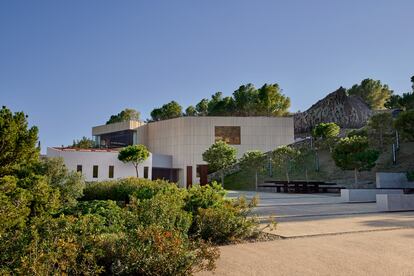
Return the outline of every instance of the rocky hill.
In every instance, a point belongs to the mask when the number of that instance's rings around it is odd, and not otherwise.
[[[305,133],[310,131],[313,127],[319,123],[324,123],[333,122],[337,124],[342,128],[359,128],[365,125],[368,119],[372,115],[372,111],[368,106],[359,96],[348,96],[345,89],[341,87],[339,89],[331,93],[324,98],[313,105],[307,110],[303,112],[297,113],[294,115],[295,133]]]

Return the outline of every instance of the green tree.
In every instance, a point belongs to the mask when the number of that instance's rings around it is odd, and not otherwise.
[[[236,91],[234,91],[233,95],[235,107],[235,115],[244,116],[248,116],[255,115],[257,109],[258,93],[257,89],[252,85],[254,84],[246,84],[248,85],[243,85],[239,87]]]
[[[244,170],[253,171],[255,175],[255,188],[257,191],[258,185],[258,174],[263,168],[265,164],[266,159],[266,155],[262,152],[258,150],[254,150],[256,151],[249,151],[243,154],[242,158],[239,160],[240,164],[240,165]]]
[[[414,109],[407,111],[403,112],[399,115],[395,121],[395,127],[404,140],[409,141],[414,141]]]
[[[281,169],[281,171],[285,173],[287,182],[289,183],[290,181],[289,173],[291,169],[291,168],[295,166],[298,160],[299,155],[299,151],[296,149],[292,147],[288,146],[280,146],[272,152],[272,161],[275,167]]]
[[[106,122],[106,124],[110,124],[114,123],[127,121],[134,120],[138,121],[140,118],[140,112],[134,109],[131,109],[127,108],[115,115],[111,115],[110,119]]]
[[[237,150],[223,141],[219,140],[209,147],[202,155],[204,161],[208,163],[209,169],[213,171],[221,170],[221,182],[224,187],[224,170],[235,163],[237,160],[236,158]]]
[[[93,148],[95,147],[95,141],[84,136],[79,140],[74,140],[72,146],[72,147],[76,148],[80,148],[84,149]]]
[[[195,107],[191,105],[190,106],[186,108],[185,112],[185,116],[197,116],[197,111]]]
[[[208,103],[208,115],[211,116],[225,116],[232,115],[234,111],[235,107],[234,105],[234,101],[232,97],[225,97],[223,98],[222,92],[215,92],[217,93],[213,94],[211,99]]]
[[[278,84],[265,84],[258,90],[257,111],[257,115],[268,116],[284,116],[288,114],[288,110],[290,106],[290,98],[283,95],[281,90]]]
[[[314,164],[315,152],[308,147],[304,146],[299,149],[298,150],[298,154],[296,158],[296,165],[304,171],[305,175],[305,179],[307,182],[309,181],[308,172],[312,165]]]
[[[383,85],[380,80],[375,80],[367,78],[363,80],[360,84],[355,84],[347,91],[349,95],[355,95],[359,96],[373,109],[384,109],[384,105],[391,96],[393,91],[385,84]]]
[[[36,146],[38,132],[38,128],[34,126],[29,128],[28,126],[27,117],[23,112],[17,112],[13,114],[9,109],[3,106],[0,112],[0,177],[5,175],[12,174],[23,167],[31,166],[33,164],[38,161],[39,155],[39,150]]]
[[[336,124],[332,122],[330,123],[321,123],[315,126],[312,130],[312,135],[314,138],[318,147],[321,146],[328,146],[328,147],[331,152],[332,148],[332,147],[335,143],[340,131],[340,127]]]
[[[202,99],[196,106],[196,110],[199,116],[207,116],[208,114],[208,110],[209,100],[207,99]]]
[[[379,149],[383,150],[387,143],[389,144],[394,135],[393,120],[392,115],[387,112],[383,112],[385,113],[380,113],[372,116],[367,123],[368,135],[372,144]]]
[[[183,115],[182,112],[182,108],[176,101],[172,101],[164,105],[160,108],[157,108],[152,111],[150,115],[151,115],[153,121],[157,121],[170,119],[180,117]]]
[[[340,139],[333,150],[332,157],[334,160],[336,165],[343,170],[354,170],[355,181],[355,185],[359,184],[358,183],[358,171],[371,170],[375,165],[375,163],[379,156],[379,152],[369,147],[368,137],[354,136]]]
[[[131,162],[135,168],[137,177],[139,177],[138,168],[139,164],[143,163],[149,156],[149,154],[150,154],[148,150],[145,146],[140,144],[141,145],[134,145],[128,146],[119,151],[118,158],[119,160],[125,163],[127,163]]]

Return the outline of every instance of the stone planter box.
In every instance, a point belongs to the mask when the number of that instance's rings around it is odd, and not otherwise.
[[[401,189],[342,189],[341,192],[341,198],[343,202],[375,202],[376,200],[376,196],[379,194],[403,194],[403,190]]]
[[[414,194],[379,194],[376,196],[377,202],[377,209],[380,211],[414,211]]]
[[[379,172],[377,173],[376,174],[376,187],[379,188],[407,188],[409,187],[407,177],[405,173],[389,173]]]

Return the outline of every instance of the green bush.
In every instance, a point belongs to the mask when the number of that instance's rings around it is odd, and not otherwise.
[[[407,172],[407,177],[408,181],[414,181],[414,171],[411,171]]]
[[[84,191],[84,195],[81,200],[106,200],[123,201],[127,203],[132,195],[139,199],[149,199],[151,198],[162,189],[166,188],[173,185],[169,182],[162,180],[157,180],[153,181],[151,180],[131,177],[118,180],[97,182],[92,182],[87,184]]]

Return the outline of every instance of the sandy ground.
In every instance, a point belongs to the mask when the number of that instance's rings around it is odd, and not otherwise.
[[[255,210],[256,214],[263,217],[271,215],[276,217],[278,224],[276,230],[269,232],[282,236],[282,240],[225,246],[220,248],[221,256],[217,263],[217,268],[214,273],[210,272],[203,272],[196,275],[354,275],[414,275],[414,212],[378,213],[373,203],[351,204],[343,204],[339,197],[330,195],[296,195],[260,193],[261,202]],[[239,196],[236,192],[230,196]],[[248,198],[254,193],[247,193]]]
[[[383,231],[324,236],[290,239],[250,244],[244,244],[221,247],[221,256],[217,264],[217,268],[214,274],[204,272],[197,275],[321,275],[414,275],[414,229],[401,229]]]

